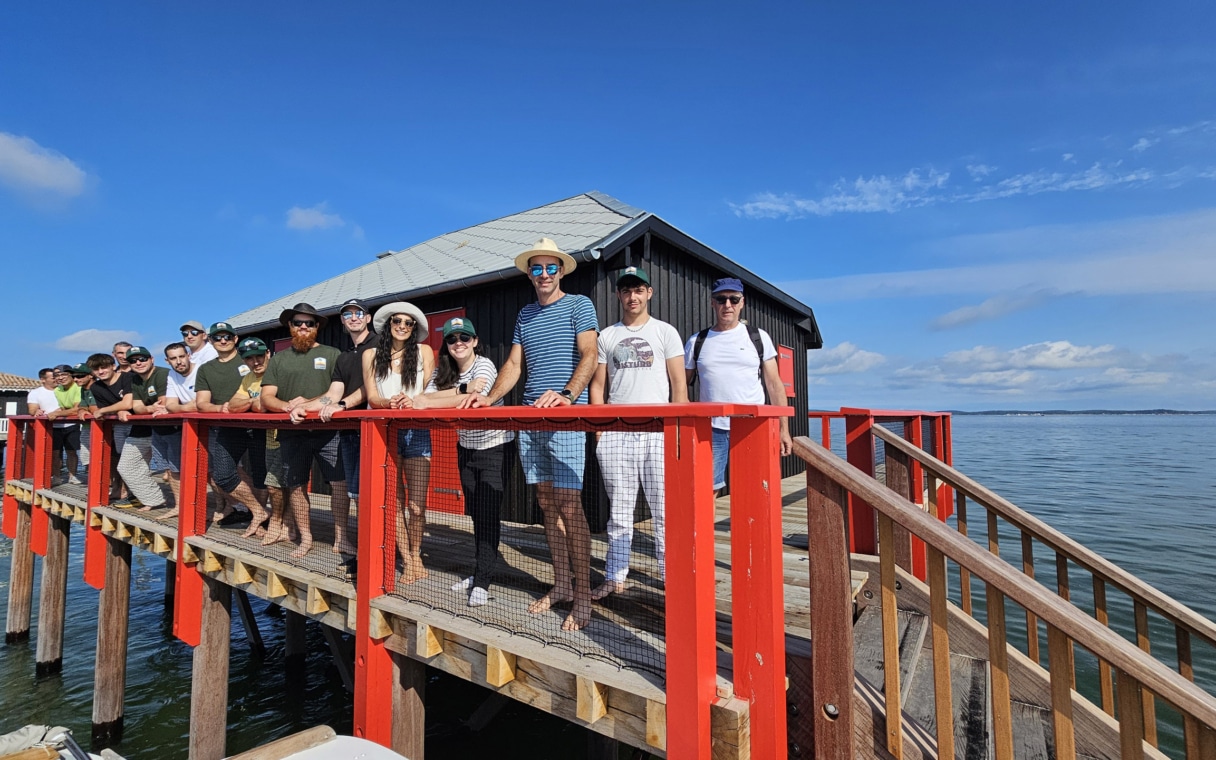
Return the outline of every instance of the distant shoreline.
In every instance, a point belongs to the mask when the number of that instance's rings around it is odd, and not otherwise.
[[[1216,414],[1216,410],[1207,410],[1193,411],[1166,409],[1127,410],[1107,410],[1098,409],[1094,410],[998,410],[968,411],[948,410],[950,414],[961,416],[975,416],[979,415],[996,416],[1046,416],[1069,415],[1176,415],[1187,416]]]

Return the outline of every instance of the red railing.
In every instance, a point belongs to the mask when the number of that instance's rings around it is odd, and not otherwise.
[[[696,403],[660,406],[578,406],[544,410],[516,407],[467,410],[343,412],[327,423],[308,418],[302,425],[316,429],[359,428],[362,441],[356,589],[355,734],[391,747],[393,667],[386,640],[370,634],[371,601],[391,591],[392,541],[386,539],[383,514],[392,498],[383,472],[393,464],[389,430],[404,419],[414,428],[486,427],[523,431],[554,423],[607,426],[648,421],[664,431],[667,529],[665,639],[679,644],[666,649],[666,744],[668,758],[712,758],[710,708],[717,696],[717,652],[715,588],[715,529],[711,417],[732,416],[731,453],[732,658],[735,695],[749,703],[750,757],[781,759],[787,754],[785,641],[781,520],[780,419],[792,413],[788,407]],[[254,414],[205,415],[189,414],[137,418],[140,424],[181,424],[183,429],[173,630],[176,636],[190,645],[199,645],[205,589],[204,576],[197,557],[187,550],[187,540],[206,531],[207,441],[210,427],[289,428],[288,415]],[[20,458],[12,448],[5,476],[32,479],[35,492],[50,487],[50,423],[44,419],[13,417],[14,439],[24,442]],[[87,509],[107,505],[112,451],[105,434],[110,421],[93,421]],[[104,583],[105,535],[86,518],[85,581],[99,589]],[[35,540],[30,547],[45,552],[48,519],[45,509],[32,509]],[[16,537],[17,501],[4,497],[4,534]]]

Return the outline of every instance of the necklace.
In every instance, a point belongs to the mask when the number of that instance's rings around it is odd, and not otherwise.
[[[630,326],[623,323],[622,324],[628,332],[636,333],[639,332],[645,327],[649,320],[642,323],[635,327]]]

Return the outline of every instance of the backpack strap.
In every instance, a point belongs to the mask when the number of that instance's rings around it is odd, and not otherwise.
[[[688,384],[690,386],[698,380],[698,364],[699,358],[704,342],[708,335],[710,328],[706,328],[697,333],[693,348],[693,374],[691,379]]]

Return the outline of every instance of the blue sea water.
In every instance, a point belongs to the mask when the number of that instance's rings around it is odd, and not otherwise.
[[[1216,470],[1209,444],[1216,439],[1216,416],[1085,416],[957,416],[954,425],[954,466],[1036,516],[1210,618],[1216,618],[1216,597],[1209,588],[1216,575]],[[309,655],[304,668],[291,674],[282,666],[283,624],[261,601],[253,600],[269,650],[264,662],[250,656],[239,622],[235,622],[230,676],[229,749],[231,754],[319,722],[349,732],[352,705],[315,624],[309,627]],[[118,751],[130,757],[185,757],[192,650],[171,637],[171,618],[163,603],[164,560],[137,550],[133,555],[126,736]],[[35,680],[33,643],[0,647],[0,732],[31,722],[55,721],[73,728],[86,745],[89,734],[98,593],[81,582],[81,530],[73,531],[63,674]],[[507,758],[518,747],[530,758],[579,756],[585,748],[582,730],[513,702],[482,734],[470,734],[460,722],[485,694],[475,686],[436,677],[428,692],[428,754],[439,759],[480,751]],[[1196,642],[1197,681],[1216,692],[1216,657]],[[1154,617],[1154,653],[1171,662],[1173,631]],[[0,537],[0,612],[7,607],[10,542]],[[1112,593],[1110,603],[1116,629],[1130,638],[1130,606]],[[1078,690],[1093,695],[1094,666],[1079,654]],[[1017,536],[1002,532],[1002,555],[1020,568]],[[1074,598],[1087,610],[1089,580],[1077,571],[1073,578]],[[1042,580],[1054,587],[1052,561],[1045,551],[1036,557]],[[971,514],[972,534],[983,542],[983,517],[977,510]],[[1165,725],[1163,743],[1176,749],[1178,736]],[[543,749],[530,739],[542,732],[546,738]],[[957,597],[957,574],[950,579]]]

